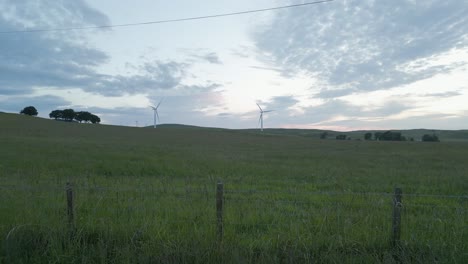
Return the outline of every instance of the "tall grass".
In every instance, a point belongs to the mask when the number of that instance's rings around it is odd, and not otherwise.
[[[287,135],[272,135],[230,130],[188,129],[177,127],[150,129],[72,124],[1,114],[0,145],[0,234],[1,240],[0,263],[297,263],[466,263],[468,259],[467,204],[468,176],[467,143],[378,142],[321,140]],[[395,185],[403,189],[402,235],[400,247],[390,247],[392,207],[392,192]],[[215,185],[221,179],[225,185],[224,235],[221,244],[216,239]],[[73,182],[75,195],[75,230],[71,231],[67,224],[65,186],[68,181]]]

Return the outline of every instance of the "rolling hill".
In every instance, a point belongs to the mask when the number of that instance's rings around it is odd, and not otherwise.
[[[118,128],[120,133],[128,133],[128,131],[134,131],[135,127],[129,127],[109,125],[99,125],[100,129],[96,129],[90,124],[83,124],[60,122],[52,120],[15,114],[4,113],[0,113],[0,122],[4,131],[14,127],[22,131],[22,133],[41,133],[41,131],[46,131],[45,128],[50,128],[65,129],[69,133],[74,134],[69,130],[82,126],[88,126],[79,133],[88,133],[91,131],[98,131],[102,130],[104,134],[112,131],[116,132]],[[342,132],[338,131],[314,129],[290,129],[268,128],[264,130],[263,135],[294,136],[313,138],[320,138],[321,133],[328,132],[328,139],[334,139],[338,135],[345,135],[353,139],[364,139],[364,134],[369,132],[373,134],[376,132],[384,132],[387,130],[367,130]],[[447,130],[425,129],[410,129],[404,130],[394,129],[399,132],[407,138],[413,138],[417,141],[421,139],[424,134],[431,134],[435,133],[441,141],[453,142],[462,141],[468,141],[468,130]],[[228,129],[209,127],[203,127],[191,125],[175,124],[162,124],[157,127],[166,130],[189,130],[206,131],[243,132],[250,134],[259,134],[259,129]],[[47,129],[48,133],[54,134],[51,130]],[[147,126],[148,129],[153,128],[152,126]]]
[[[380,263],[397,259],[404,263],[465,263],[468,246],[466,229],[467,215],[468,164],[466,160],[468,142],[450,140],[464,140],[466,131],[441,131],[442,143],[319,140],[322,130],[268,129],[262,133],[253,129],[236,130],[178,125],[162,125],[156,129],[60,122],[15,114],[0,114],[0,236],[5,240],[0,245],[0,263],[72,263],[77,261],[95,263],[192,263],[311,263]],[[396,250],[389,244],[392,219],[392,193],[395,187],[403,189],[403,200],[401,246]],[[218,181],[225,183],[222,244],[216,226],[215,188]],[[68,181],[73,187],[75,205],[73,222],[67,217],[65,185]],[[348,132],[351,137],[362,137],[364,131]],[[423,133],[428,130],[415,130],[402,133]]]

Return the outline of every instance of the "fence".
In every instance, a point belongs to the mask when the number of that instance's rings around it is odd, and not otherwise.
[[[52,187],[47,191],[65,190],[65,200],[62,207],[66,209],[66,221],[70,234],[74,234],[80,225],[80,216],[76,210],[77,195],[81,191],[95,192],[104,191],[117,191],[117,203],[121,200],[118,193],[127,192],[133,192],[133,194],[143,193],[148,194],[173,195],[179,199],[194,200],[189,194],[198,193],[208,202],[211,200],[215,212],[212,216],[213,221],[205,221],[215,225],[215,236],[219,244],[223,241],[225,229],[230,226],[240,226],[239,229],[246,228],[254,229],[263,226],[269,227],[283,224],[279,222],[264,222],[252,223],[252,227],[235,221],[247,217],[244,213],[232,222],[226,212],[226,206],[233,206],[237,203],[251,205],[257,202],[260,206],[275,205],[276,211],[272,212],[273,217],[267,218],[274,219],[275,214],[285,216],[292,217],[294,221],[306,224],[312,215],[316,215],[315,211],[308,212],[301,207],[314,208],[318,206],[333,208],[340,206],[354,206],[354,202],[358,203],[371,197],[380,197],[379,203],[374,209],[380,208],[381,204],[390,204],[387,211],[388,223],[390,227],[388,240],[390,245],[395,248],[400,247],[402,230],[406,230],[402,219],[409,208],[415,208],[417,213],[437,216],[443,208],[458,215],[453,217],[461,217],[460,221],[466,223],[466,219],[468,195],[462,195],[404,194],[401,188],[395,188],[393,193],[367,193],[345,192],[303,192],[272,190],[250,190],[242,189],[234,190],[225,189],[223,182],[217,182],[214,195],[209,189],[191,189],[187,187],[170,193],[165,190],[152,187],[144,188],[117,188],[73,186],[70,182],[66,184],[65,189]],[[421,198],[433,200],[449,199],[456,202],[448,203],[444,202],[438,203],[416,203],[405,202],[405,198]],[[347,204],[339,199],[314,199],[310,198],[318,195],[328,197],[351,196],[352,200]],[[37,187],[31,186],[14,186],[0,185],[0,189],[19,189],[32,192]],[[148,210],[145,207],[127,210],[130,215],[137,210]],[[190,222],[189,218],[175,221],[171,223],[182,222]],[[360,214],[358,209],[355,218],[368,217]],[[102,202],[104,195],[94,203],[98,204]],[[132,193],[124,198],[126,199],[132,196]]]
[[[398,246],[400,240],[401,228],[401,215],[402,201],[401,203],[402,192],[400,188],[395,188],[395,193],[393,199],[393,205],[392,228],[392,235],[391,240],[394,247]],[[216,186],[216,217],[217,233],[218,241],[221,242],[223,238],[223,214],[224,192],[224,186],[222,182],[218,182]],[[74,232],[75,224],[75,217],[73,199],[73,189],[71,184],[67,183],[66,187],[67,207],[68,224],[72,232]]]

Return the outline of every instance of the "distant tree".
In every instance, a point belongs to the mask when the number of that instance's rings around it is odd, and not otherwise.
[[[380,137],[379,136],[379,140],[388,141],[402,141],[406,139],[401,135],[401,132],[387,131],[383,133],[382,133]]]
[[[75,111],[72,109],[64,109],[62,112],[62,118],[67,121],[72,122],[75,117]]]
[[[99,117],[93,114],[91,116],[90,122],[91,120],[91,123],[96,124],[100,123],[101,121]]]
[[[374,135],[374,139],[376,140],[380,140],[381,137],[383,133],[381,132],[375,132]]]
[[[29,106],[27,107],[26,107],[20,111],[20,115],[21,114],[32,116],[37,116],[38,114],[38,113],[37,109],[33,106]]]
[[[80,124],[83,120],[84,122],[84,114],[82,113],[85,113],[81,111],[79,112],[75,112],[74,120],[78,121]]]
[[[339,135],[337,135],[336,138],[338,140],[346,140],[347,138],[347,136],[343,134]]]
[[[364,137],[365,140],[371,140],[372,138],[372,133],[369,132],[365,134]]]
[[[70,122],[74,120],[75,120],[81,123],[82,122],[90,122],[94,124],[102,122],[98,116],[86,111],[82,111],[76,112],[72,109],[65,109],[63,110],[53,110],[49,115],[50,118],[53,118],[57,120],[62,120]]]
[[[49,116],[50,118],[54,118],[55,120],[63,118],[63,111],[61,110],[53,110],[50,114],[49,112]]]
[[[423,134],[422,141],[427,142],[438,142],[440,141],[437,135],[433,134],[434,135],[425,134],[424,136]]]
[[[324,131],[326,132],[322,132],[320,135],[320,139],[326,139],[328,136],[328,132]]]
[[[85,111],[75,112],[75,120],[76,120],[81,123],[82,122],[91,122],[92,114],[89,112]]]

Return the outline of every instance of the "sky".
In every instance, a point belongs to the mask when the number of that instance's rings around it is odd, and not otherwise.
[[[264,114],[264,128],[299,128],[328,129],[341,131],[375,129],[468,129],[468,0],[423,1],[409,0],[388,1],[364,0],[336,0],[325,3],[240,15],[178,22],[121,27],[33,32],[17,32],[28,30],[114,25],[203,16],[277,7],[314,1],[280,0],[203,0],[199,1],[179,0],[168,1],[144,0],[127,1],[119,0],[0,0],[0,111],[17,113],[26,106],[36,106],[40,117],[47,118],[51,110],[71,108],[77,111],[88,111],[99,116],[104,124],[131,126],[153,126],[153,111],[150,107],[161,102],[158,112],[161,122],[225,128],[255,128],[259,126],[259,104],[263,110],[274,110]]]

